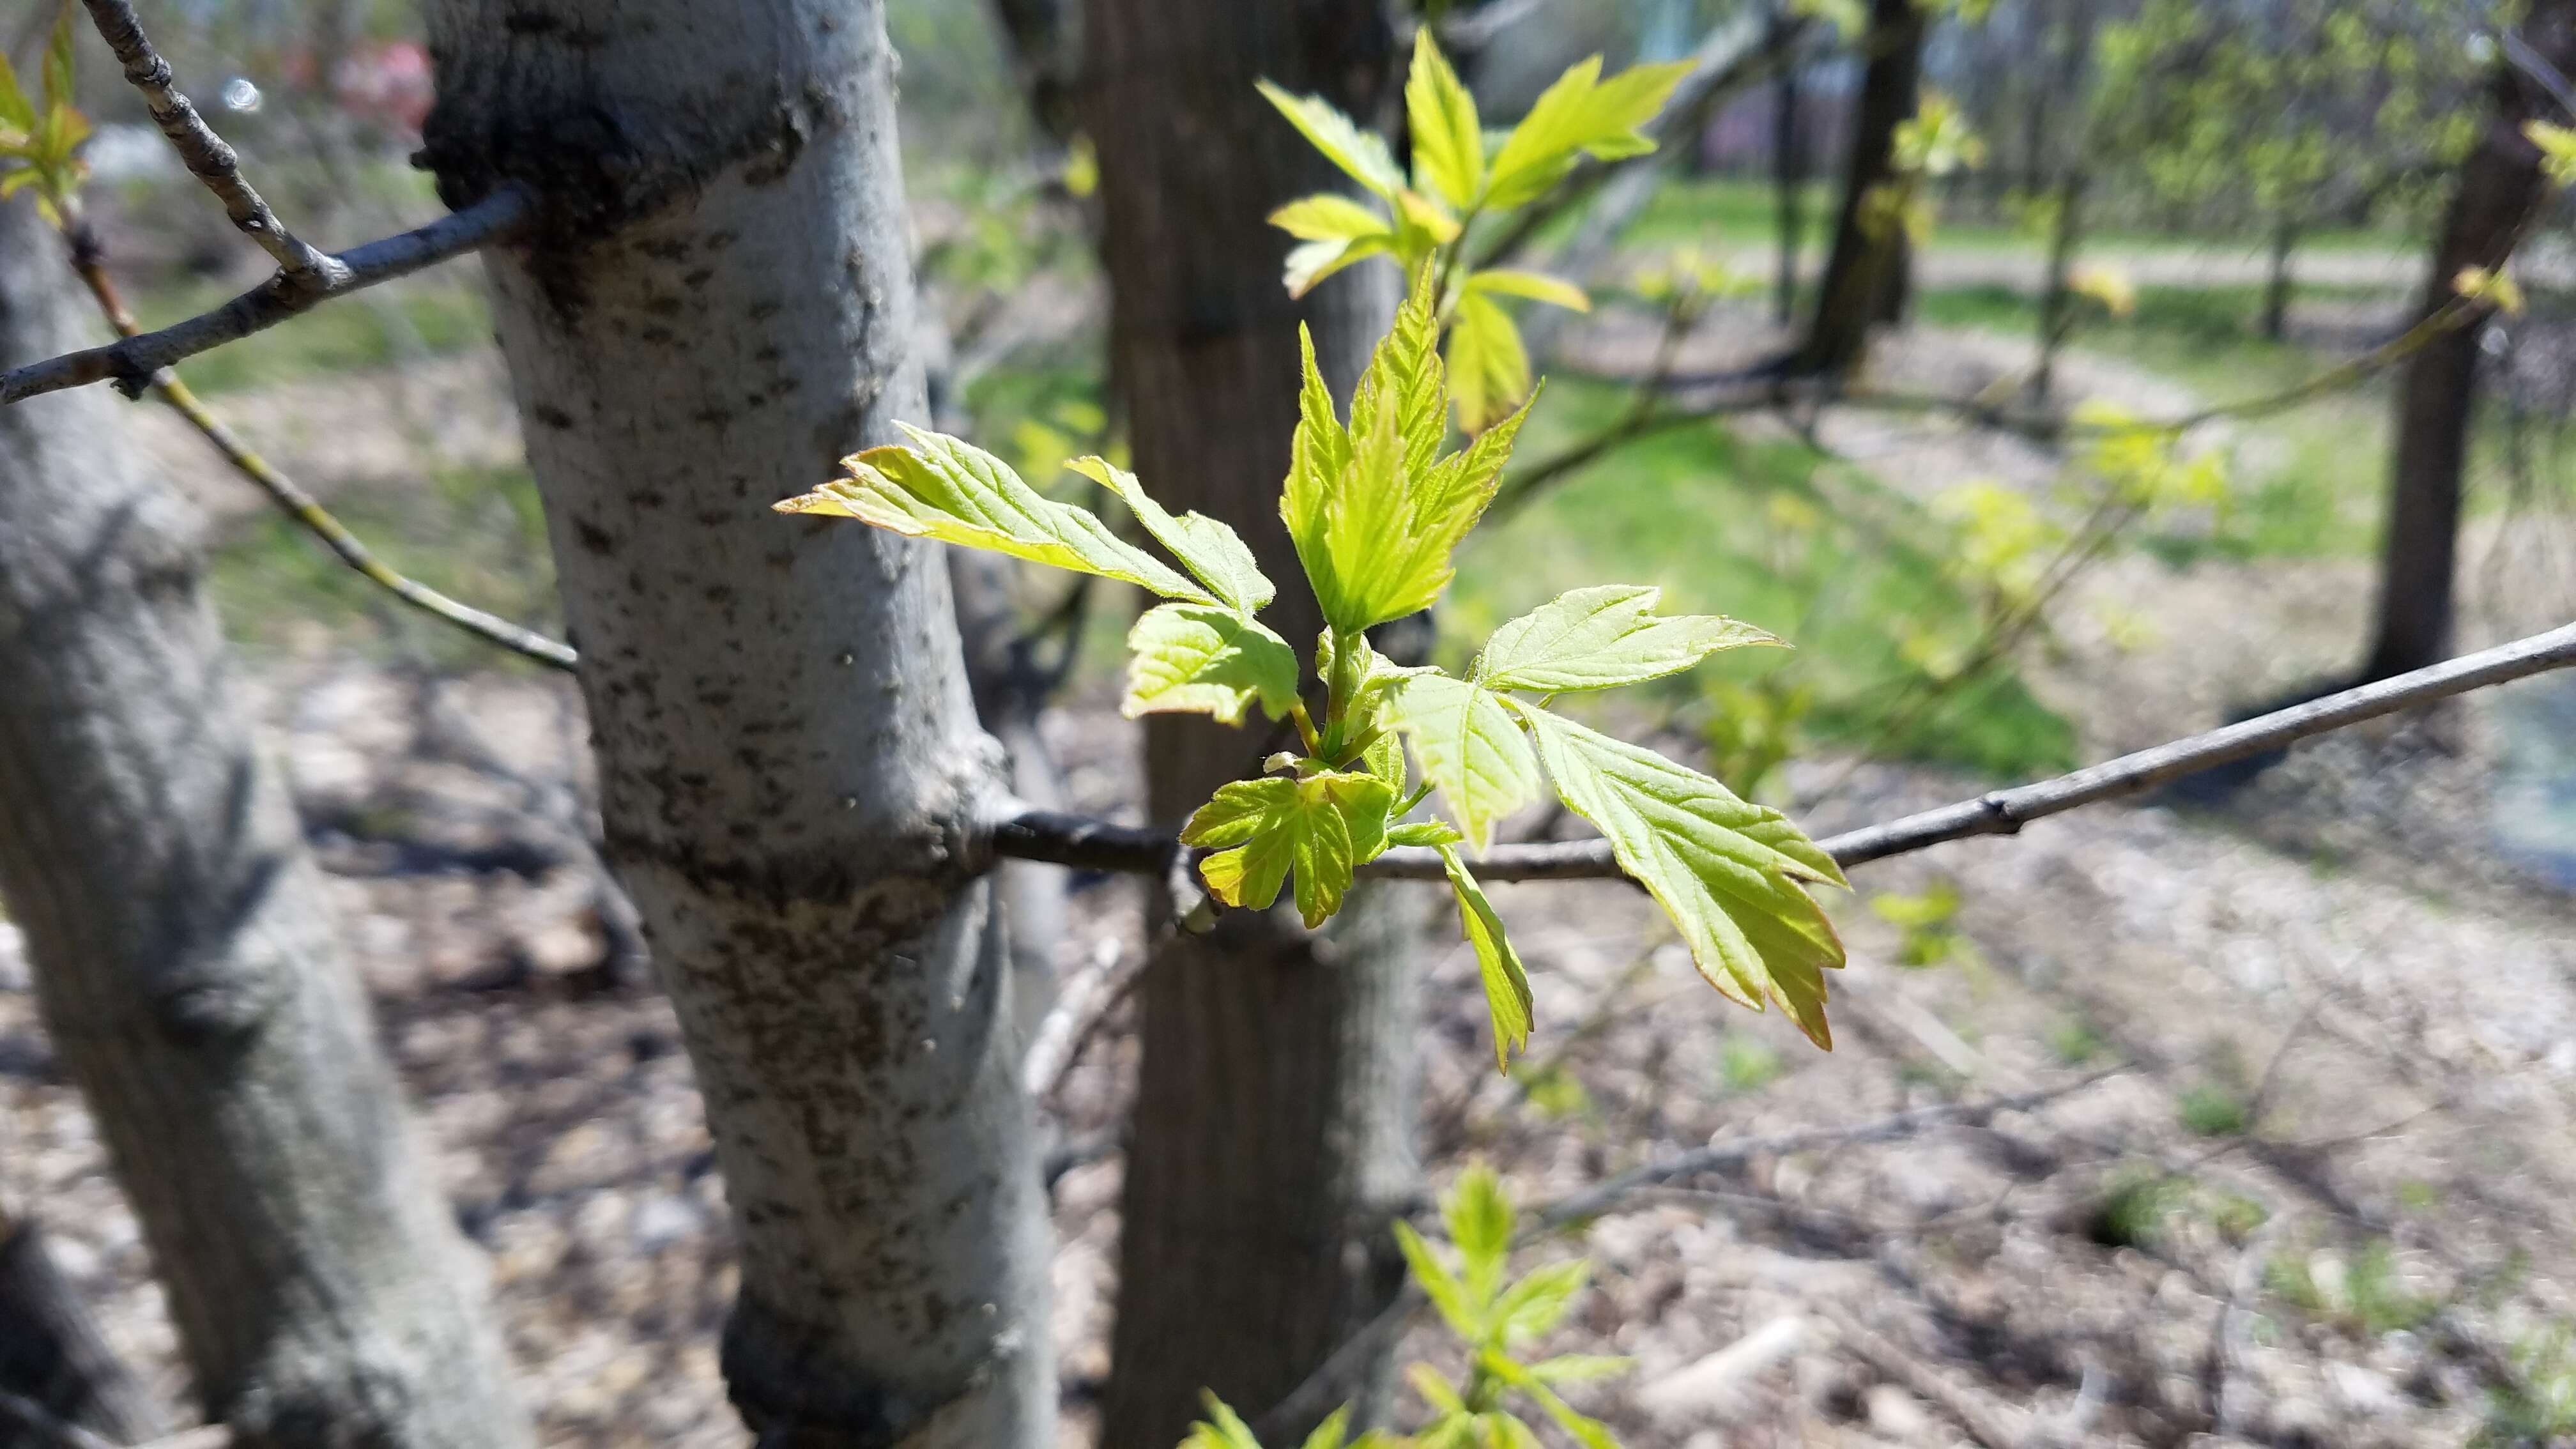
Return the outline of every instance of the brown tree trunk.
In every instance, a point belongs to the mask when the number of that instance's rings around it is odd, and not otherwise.
[[[427,8],[440,92],[425,150],[452,205],[520,177],[546,197],[547,215],[530,239],[491,255],[497,328],[519,402],[593,723],[609,856],[642,913],[701,1088],[741,1248],[741,1284],[722,1344],[728,1388],[765,1446],[1043,1449],[1054,1437],[1045,1224],[1004,955],[975,825],[999,782],[997,750],[975,725],[942,552],[856,523],[781,517],[769,505],[834,475],[842,455],[895,439],[894,418],[926,418],[895,125],[895,69],[878,0],[439,0]]]
[[[2390,507],[2384,542],[2374,638],[2360,677],[2368,681],[2424,667],[2448,657],[2453,641],[2456,538],[2485,312],[2435,337],[2408,360],[2398,380]],[[2546,195],[2538,149],[2522,134],[2525,122],[2555,113],[2544,91],[2511,64],[2501,64],[2491,84],[2491,114],[2477,144],[2463,162],[2435,245],[2418,315],[2427,316],[2450,303],[2463,268],[2499,266]],[[2576,69],[2576,0],[2534,0],[2521,27],[2527,44],[2562,73]]]
[[[1103,1443],[1162,1446],[1181,1436],[1206,1386],[1257,1417],[1382,1304],[1400,1282],[1386,1222],[1410,1191],[1411,946],[1421,902],[1398,891],[1358,898],[1320,939],[1306,935],[1290,915],[1229,914],[1214,939],[1177,944],[1152,965],[1143,989],[1144,1055],[1128,1155],[1120,1295]],[[1253,90],[1257,78],[1327,95],[1366,123],[1394,98],[1393,34],[1378,0],[1241,0],[1092,0],[1092,72],[1121,80],[1092,123],[1102,154],[1115,373],[1128,409],[1138,472],[1169,505],[1199,509],[1241,529],[1282,591],[1270,619],[1301,649],[1321,625],[1276,507],[1296,412],[1299,319],[1309,321],[1327,379],[1346,392],[1388,319],[1398,278],[1372,263],[1325,282],[1302,306],[1284,295],[1277,268],[1287,242],[1263,220],[1280,203],[1341,180]],[[1173,823],[1280,744],[1261,731],[1161,715],[1148,725],[1149,810]]]
[[[1794,322],[1799,261],[1805,225],[1802,189],[1806,174],[1800,136],[1801,88],[1794,50],[1795,24],[1785,5],[1775,4],[1770,19],[1770,32],[1780,74],[1775,82],[1772,151],[1777,231],[1777,259],[1774,302],[1776,323],[1784,329]]]
[[[531,1441],[485,1312],[482,1276],[418,1150],[279,773],[256,749],[204,587],[198,518],[176,492],[145,473],[105,392],[47,395],[0,410],[0,892],[26,935],[47,1030],[97,1122],[154,1258],[202,1406],[250,1448],[501,1449]],[[0,209],[0,368],[54,354],[88,340],[74,314],[58,242],[24,196]]]
[[[1872,326],[1903,308],[1904,236],[1891,219],[1868,220],[1865,207],[1872,193],[1893,180],[1895,132],[1918,108],[1922,49],[1929,21],[1916,0],[1872,0],[1870,26],[1864,37],[1865,70],[1857,103],[1833,243],[1806,339],[1788,364],[1791,370],[1809,375],[1846,376],[1861,364]]]

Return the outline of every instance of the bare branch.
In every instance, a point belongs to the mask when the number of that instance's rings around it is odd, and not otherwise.
[[[1082,971],[1066,983],[1055,1003],[1033,1033],[1023,1068],[1026,1091],[1039,1102],[1049,1101],[1060,1091],[1088,1043],[1141,980],[1153,955],[1150,949],[1131,953],[1123,951]]]
[[[125,338],[115,343],[25,365],[0,375],[0,405],[72,387],[113,379],[132,396],[150,384],[152,375],[185,359],[282,323],[328,300],[392,280],[507,238],[530,220],[536,209],[534,193],[513,182],[465,209],[413,230],[326,258],[331,265],[317,274],[281,271],[256,288],[212,310],[160,330]],[[94,9],[110,0],[89,0]]]
[[[467,632],[538,663],[569,671],[577,668],[578,656],[568,645],[451,598],[391,569],[307,491],[239,439],[166,367],[150,374],[148,388],[196,429],[240,473],[351,568],[406,603]],[[106,270],[100,241],[76,205],[69,205],[62,219],[73,267],[111,325],[122,337],[133,338],[140,330]]]
[[[2025,823],[2093,803],[2135,795],[2174,779],[2267,752],[2362,721],[2576,664],[2576,623],[2122,757],[2072,773],[1830,837],[1818,843],[1837,863],[1847,868],[1957,839],[2017,832]],[[1003,856],[1111,871],[1158,873],[1168,869],[1177,845],[1167,833],[1046,812],[1020,812],[992,827],[992,846]],[[1607,841],[1595,840],[1496,847],[1474,866],[1478,877],[1491,881],[1623,878]],[[1432,881],[1447,879],[1438,853],[1421,847],[1390,850],[1358,869],[1361,876]]]
[[[1857,1124],[1727,1140],[1633,1168],[1532,1212],[1534,1226],[1523,1236],[1533,1237],[1601,1215],[1638,1191],[1741,1164],[1752,1159],[1834,1147],[1899,1140],[1942,1125],[1981,1125],[1999,1114],[2026,1112],[2089,1087],[2125,1069],[2114,1067],[2059,1085],[2014,1095],[1914,1109]]]
[[[293,236],[241,173],[236,152],[210,127],[187,97],[174,87],[172,68],[150,43],[130,0],[83,0],[98,31],[120,63],[126,80],[142,92],[152,116],[187,168],[222,202],[235,227],[250,237],[277,262],[281,275],[319,293],[334,290],[335,271],[346,265]]]

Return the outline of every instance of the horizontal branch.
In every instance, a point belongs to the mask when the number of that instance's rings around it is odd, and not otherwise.
[[[537,205],[532,191],[512,182],[471,206],[417,229],[357,247],[329,259],[334,265],[321,272],[291,273],[282,269],[266,282],[215,309],[164,328],[101,346],[33,363],[0,374],[0,406],[62,389],[111,380],[138,394],[158,371],[204,352],[282,323],[331,299],[407,275],[511,236],[532,218]]]
[[[2320,734],[2453,696],[2576,664],[2576,623],[2056,777],[1826,838],[1819,846],[1845,868],[1969,837],[2016,833],[2025,823],[2086,805],[2139,794],[2172,780],[2269,752]],[[1012,816],[992,828],[993,848],[1004,856],[1102,870],[1153,874],[1168,871],[1179,845],[1169,833],[1030,810]],[[1495,847],[1474,865],[1478,877],[1491,881],[1622,878],[1608,841],[1591,840]],[[1447,878],[1438,852],[1423,847],[1390,850],[1359,868],[1363,877],[1438,881]]]

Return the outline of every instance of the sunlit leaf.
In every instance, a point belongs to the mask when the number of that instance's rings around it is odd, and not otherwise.
[[[1175,517],[1146,494],[1136,476],[1095,455],[1070,460],[1065,466],[1100,483],[1127,504],[1150,534],[1176,557],[1222,604],[1247,615],[1267,605],[1275,595],[1275,586],[1261,571],[1249,547],[1230,526],[1194,511]]]
[[[1348,1405],[1344,1405],[1333,1412],[1304,1441],[1302,1449],[1343,1449],[1350,1412]]]
[[[1352,632],[1427,608],[1453,577],[1452,554],[1490,500],[1510,438],[1440,458],[1447,425],[1437,323],[1428,276],[1421,277],[1354,391],[1348,426],[1337,419],[1309,344],[1305,352],[1305,381],[1281,512],[1325,617],[1334,628]]]
[[[1463,1259],[1462,1283],[1470,1304],[1480,1310],[1494,1301],[1507,1262],[1517,1214],[1498,1174],[1482,1161],[1471,1162],[1441,1200],[1443,1223]]]
[[[1536,1379],[1549,1384],[1587,1382],[1619,1375],[1633,1370],[1635,1362],[1627,1357],[1608,1355],[1567,1354],[1528,1364],[1528,1370]]]
[[[1454,844],[1427,838],[1422,842],[1437,846],[1460,910],[1462,932],[1475,953],[1488,1002],[1498,1069],[1508,1070],[1510,1056],[1525,1049],[1533,1025],[1533,998],[1524,968],[1482,886],[1474,880]],[[1390,843],[1413,843],[1413,839],[1398,841],[1395,837],[1410,826],[1390,832]]]
[[[1391,692],[1381,718],[1405,735],[1426,780],[1433,785],[1471,848],[1481,853],[1490,843],[1494,823],[1537,798],[1541,784],[1536,760],[1517,722],[1496,693],[1480,685],[1437,674],[1426,674],[1405,680]]]
[[[1509,314],[1487,296],[1470,292],[1458,298],[1447,348],[1450,387],[1461,429],[1478,434],[1495,424],[1531,393],[1533,384],[1530,362],[1518,328]]]
[[[1528,1367],[1499,1353],[1488,1351],[1478,1355],[1477,1362],[1480,1368],[1501,1381],[1530,1395],[1559,1427],[1575,1438],[1586,1449],[1620,1449],[1616,1440],[1605,1425],[1576,1411]]]
[[[1274,777],[1228,782],[1190,821],[1180,837],[1186,845],[1220,848],[1200,862],[1201,876],[1221,901],[1240,908],[1263,909],[1273,903],[1293,870],[1295,898],[1307,927],[1316,927],[1338,911],[1357,864],[1382,852],[1394,790],[1383,781],[1362,773],[1323,772],[1300,779]]]
[[[1191,603],[1166,603],[1140,615],[1127,640],[1131,656],[1122,713],[1129,718],[1160,712],[1205,713],[1227,724],[1241,724],[1246,707],[1257,702],[1271,718],[1284,717],[1297,698],[1299,675],[1295,651],[1277,635],[1247,615],[1229,609]]]
[[[1328,192],[1305,197],[1283,206],[1269,215],[1269,223],[1305,241],[1392,236],[1393,228],[1385,217],[1345,195]]]
[[[1689,67],[1688,62],[1634,66],[1604,82],[1600,79],[1601,59],[1597,55],[1576,64],[1544,91],[1492,160],[1487,184],[1486,205],[1499,208],[1524,205],[1545,193],[1585,154],[1612,160],[1651,151],[1654,143],[1638,129],[1655,116]]]
[[[1418,26],[1406,89],[1407,110],[1417,184],[1436,190],[1454,206],[1463,209],[1476,205],[1484,180],[1485,158],[1482,129],[1474,99],[1438,48],[1431,25]]]
[[[1260,91],[1324,156],[1357,181],[1390,200],[1405,187],[1405,179],[1383,137],[1361,127],[1320,96],[1295,96],[1265,80],[1257,84]]]
[[[1283,268],[1283,281],[1291,297],[1303,297],[1323,280],[1356,263],[1389,252],[1392,234],[1354,238],[1326,238],[1303,243],[1291,249]]]
[[[1503,1343],[1508,1345],[1541,1336],[1557,1326],[1589,1278],[1590,1262],[1579,1258],[1541,1267],[1522,1277],[1503,1293],[1495,1306]]]
[[[1573,283],[1544,274],[1522,270],[1497,268],[1478,271],[1469,276],[1465,285],[1467,291],[1478,294],[1515,296],[1587,313],[1591,305],[1588,295]]]
[[[22,137],[31,132],[36,124],[37,111],[21,85],[7,55],[0,52],[0,133],[14,133]]]
[[[1800,882],[1845,883],[1833,861],[1779,812],[1743,801],[1715,781],[1642,748],[1608,737],[1542,710],[1523,707],[1541,756],[1563,802],[1603,831],[1622,869],[1649,889],[1679,927],[1704,978],[1723,994],[1756,1011],[1774,999],[1818,1046],[1830,1046],[1823,971],[1844,965],[1844,951],[1828,920]]]
[[[1387,839],[1390,847],[1437,847],[1456,844],[1463,838],[1456,828],[1444,821],[1427,820],[1402,824],[1390,827]]]
[[[951,437],[899,423],[912,444],[878,447],[842,461],[851,476],[773,505],[780,512],[849,517],[903,534],[996,551],[1048,565],[1134,583],[1164,597],[1214,605],[1220,601],[1172,569],[1117,537],[1101,519],[1083,509],[1043,498],[997,457]]]
[[[56,20],[51,32],[43,65],[42,85],[44,101],[48,107],[70,108],[75,96],[75,61],[73,7],[65,2],[59,5]]]
[[[1463,1285],[1412,1226],[1400,1220],[1394,1224],[1394,1232],[1414,1280],[1455,1333],[1472,1341],[1481,1337],[1484,1325],[1475,1305],[1471,1305]]]
[[[1655,587],[1613,585],[1574,590],[1499,628],[1479,654],[1472,678],[1492,689],[1550,693],[1599,690],[1642,682],[1687,670],[1718,650],[1753,645],[1780,645],[1781,641],[1764,631],[1720,616],[1655,616],[1660,590]]]
[[[1193,1425],[1191,1436],[1180,1449],[1262,1449],[1256,1437],[1240,1417],[1211,1391],[1202,1390],[1201,1400],[1208,1419]]]

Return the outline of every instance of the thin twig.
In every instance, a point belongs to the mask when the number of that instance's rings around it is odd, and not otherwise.
[[[2304,739],[2413,707],[2576,664],[2576,623],[2061,775],[1826,838],[1819,847],[1846,868],[1968,837],[2016,833],[2025,823],[2086,805],[2140,794],[2168,781],[2278,749]],[[988,827],[993,850],[1001,856],[1100,870],[1152,874],[1165,873],[1177,856],[1169,833],[1057,813],[1020,809],[1008,801],[1003,816]],[[1491,850],[1474,866],[1480,878],[1493,881],[1597,879],[1623,877],[1607,840],[1504,845]],[[1440,881],[1447,875],[1437,851],[1400,847],[1360,866],[1362,877]]]
[[[98,31],[120,63],[126,80],[142,92],[152,116],[187,168],[222,202],[235,227],[250,237],[277,262],[281,276],[318,296],[339,290],[346,264],[293,236],[241,173],[235,150],[212,130],[188,98],[174,87],[172,67],[153,47],[130,0],[83,0]]]
[[[578,668],[578,654],[568,645],[451,598],[391,569],[312,495],[241,440],[166,367],[151,372],[145,385],[217,449],[232,467],[262,491],[284,513],[317,538],[347,566],[406,603],[468,633],[541,664],[569,671]],[[123,338],[134,338],[140,330],[105,269],[102,249],[95,232],[76,208],[67,210],[63,219],[73,267],[111,325]]]
[[[412,273],[512,236],[532,218],[537,207],[533,191],[511,182],[471,206],[415,230],[359,246],[329,259],[334,266],[320,274],[277,273],[259,286],[214,309],[159,330],[127,337],[113,344],[30,363],[0,375],[0,406],[58,390],[114,379],[131,396],[149,387],[153,374],[193,356],[282,323],[329,300]]]
[[[2000,1114],[2026,1112],[2089,1087],[2127,1068],[2114,1067],[2056,1086],[2008,1096],[1908,1110],[1863,1123],[1728,1140],[1638,1166],[1531,1212],[1532,1235],[1543,1234],[1602,1215],[1639,1191],[1740,1164],[1757,1157],[1777,1156],[1831,1146],[1846,1146],[1903,1139],[1937,1127],[1960,1124],[1979,1125]]]
[[[1031,1097],[1043,1103],[1059,1093],[1086,1046],[1141,981],[1153,954],[1149,951],[1121,951],[1105,962],[1082,971],[1066,983],[1057,1000],[1032,1035],[1024,1065],[1024,1084]]]

